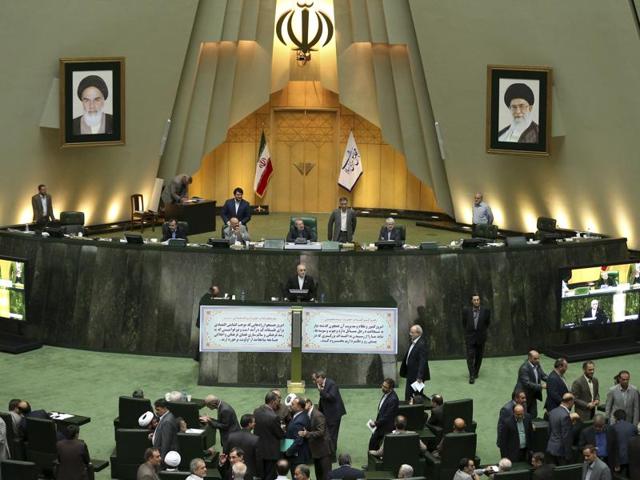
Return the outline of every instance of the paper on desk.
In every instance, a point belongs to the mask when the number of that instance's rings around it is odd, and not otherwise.
[[[54,412],[50,412],[50,417],[55,420],[65,420],[74,416],[75,415],[62,413]]]
[[[202,434],[204,431],[204,429],[192,428],[188,428],[185,432],[185,433],[190,434]]]
[[[372,428],[371,424],[375,425],[374,421],[371,419],[369,419],[366,423],[367,427],[370,431],[371,433],[375,432],[376,428],[374,425]]]
[[[422,382],[416,381],[411,384],[411,388],[416,392],[420,392],[423,391],[424,387],[424,383]]]

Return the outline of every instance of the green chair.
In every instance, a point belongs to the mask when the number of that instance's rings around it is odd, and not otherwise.
[[[112,478],[116,478],[120,480],[136,480],[138,466],[144,462],[144,453],[146,449],[152,446],[149,436],[149,430],[145,429],[118,429],[116,432],[116,444],[115,455],[111,456],[111,470]]]
[[[428,448],[433,449],[437,444],[435,434],[430,429],[425,427],[426,420],[425,413],[425,406],[421,404],[414,405],[402,404],[399,406],[398,415],[404,416],[407,420],[407,430],[414,431],[420,436],[420,440],[427,445]]]
[[[0,477],[12,480],[37,480],[39,477],[39,470],[37,465],[33,462],[14,460],[2,460],[0,463]]]
[[[172,414],[177,418],[180,417],[186,422],[188,428],[203,428],[199,421],[199,408],[197,404],[192,402],[168,402],[167,407]]]
[[[456,418],[462,418],[465,422],[469,431],[475,432],[476,428],[476,424],[473,420],[473,399],[459,399],[461,400],[456,400],[444,402],[443,407],[443,427],[439,427],[431,425],[428,426],[436,436],[438,441],[439,442],[443,435],[450,433],[453,429],[453,423]]]
[[[547,446],[549,435],[549,425],[547,421],[541,420],[536,420],[532,422],[533,426],[532,439],[532,446],[531,450],[535,452],[545,452]]]
[[[552,480],[581,480],[582,476],[582,463],[577,464],[573,464],[561,466],[557,466],[553,468],[552,475]]]
[[[4,421],[6,425],[6,433],[7,443],[9,447],[10,452],[12,460],[24,460],[25,457],[24,446],[20,438],[17,438],[14,433],[13,424],[13,419],[10,413],[4,412],[0,412],[0,416]]]
[[[477,437],[475,433],[446,433],[443,438],[442,449],[439,458],[429,452],[425,456],[426,463],[425,476],[430,480],[451,480],[458,468],[459,464],[461,458],[474,458],[479,466],[480,460],[475,456],[477,443]]]
[[[402,464],[407,464],[412,466],[417,473],[424,471],[425,465],[424,460],[420,455],[419,438],[418,434],[413,433],[400,435],[386,434],[384,440],[384,453],[382,459],[369,455],[369,470],[380,472],[389,472],[391,478],[395,478],[399,468]]]
[[[61,229],[64,233],[69,234],[76,234],[84,231],[84,227],[85,219],[84,213],[79,211],[64,211],[60,213],[60,221]]]
[[[531,480],[531,469],[524,469],[522,470],[513,470],[505,472],[498,472],[493,475],[494,480]]]
[[[315,233],[316,238],[318,238],[317,221],[317,217],[307,216],[290,216],[290,222],[289,231],[293,227],[296,219],[302,219],[306,227],[308,227],[311,231]]]
[[[138,421],[140,416],[149,411],[154,412],[149,399],[129,397],[130,396],[119,396],[118,409],[119,415],[117,419],[117,428],[136,429],[140,427]]]

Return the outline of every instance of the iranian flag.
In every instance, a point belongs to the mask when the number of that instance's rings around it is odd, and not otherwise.
[[[266,190],[269,181],[273,172],[273,168],[270,153],[263,130],[261,137],[258,160],[257,160],[254,184],[254,189],[258,197],[262,198]]]

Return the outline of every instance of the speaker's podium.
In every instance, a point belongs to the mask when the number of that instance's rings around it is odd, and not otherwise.
[[[200,337],[199,342],[200,358],[199,385],[284,386],[291,382],[297,384],[311,377],[312,371],[323,370],[342,386],[378,386],[385,377],[396,378],[396,367],[398,308],[393,298],[381,301],[342,303],[338,302],[262,301],[213,300],[210,304],[200,306]]]

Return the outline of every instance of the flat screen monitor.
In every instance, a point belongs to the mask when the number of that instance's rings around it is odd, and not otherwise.
[[[588,327],[598,327],[629,322],[638,321],[640,310],[640,263],[617,263],[612,264],[567,268],[560,269],[560,288],[559,325],[561,329],[570,329]]]
[[[8,257],[0,256],[0,318],[21,321],[27,321],[27,313],[26,260]]]

